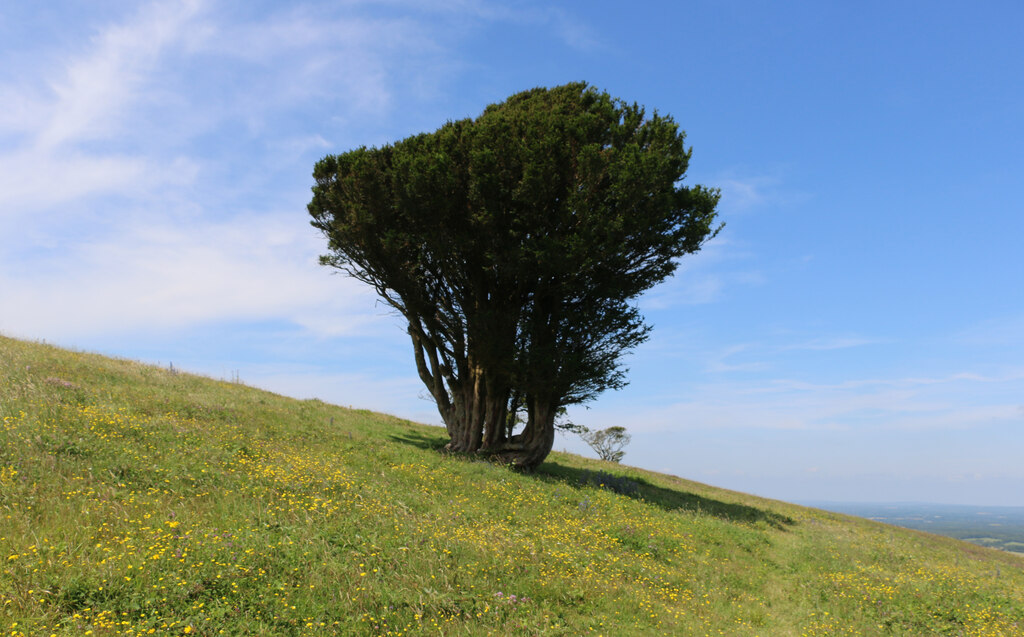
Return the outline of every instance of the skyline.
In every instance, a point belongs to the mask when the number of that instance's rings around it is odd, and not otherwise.
[[[237,5],[190,0],[93,6],[68,3],[0,8],[0,287],[0,333],[242,381],[280,393],[380,411],[423,422],[441,422],[419,382],[405,331],[365,287],[316,265],[326,243],[307,223],[313,164],[322,156],[394,141],[468,117],[520,90],[578,80],[676,118],[694,152],[686,182],[720,188],[722,233],[638,302],[654,332],[627,360],[629,386],[570,412],[571,420],[595,428],[623,424],[633,437],[623,463],[781,500],[898,501],[1024,506],[1024,259],[1020,251],[1024,220],[1016,196],[1024,134],[1024,64],[1015,33],[1024,9],[1008,2],[988,2],[982,12],[954,4],[872,3],[849,8],[797,2],[780,9],[761,3],[652,3],[646,13],[612,3],[366,2]],[[578,439],[559,436],[554,447],[594,456]]]

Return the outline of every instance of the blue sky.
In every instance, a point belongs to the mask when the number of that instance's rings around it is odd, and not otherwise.
[[[325,242],[306,223],[312,165],[325,154],[392,141],[471,115],[519,90],[580,80],[675,117],[694,149],[688,181],[721,188],[723,233],[638,302],[655,331],[628,359],[631,385],[570,414],[592,428],[623,424],[634,435],[624,462],[775,499],[1024,505],[1024,223],[1018,191],[1024,169],[1024,57],[1018,44],[1024,9],[1017,2],[687,2],[489,2],[482,0],[290,3],[189,1],[5,3],[0,17],[0,333],[183,368],[284,393],[440,422],[418,381],[405,332],[366,289],[315,264]],[[578,440],[560,437],[555,447],[591,454]]]

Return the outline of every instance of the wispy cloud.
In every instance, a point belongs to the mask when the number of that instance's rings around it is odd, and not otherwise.
[[[53,148],[63,144],[108,137],[123,130],[125,113],[140,99],[162,54],[188,32],[190,22],[200,11],[202,4],[199,0],[181,0],[147,5],[127,22],[109,27],[94,38],[92,50],[85,56],[70,60],[63,75],[50,84],[53,98],[46,106],[47,120],[34,142],[42,148]]]
[[[752,257],[742,245],[724,237],[717,237],[708,243],[696,254],[684,257],[674,275],[645,294],[640,300],[641,310],[663,310],[677,306],[702,305],[721,300],[726,291],[734,287],[762,285],[765,281],[763,274],[745,263]]]
[[[188,325],[233,320],[287,320],[322,336],[374,332],[379,312],[368,289],[345,277],[331,277],[315,262],[321,240],[287,214],[248,216],[216,222],[199,222],[184,230],[167,223],[134,225],[88,243],[55,246],[45,268],[33,273],[7,269],[0,276],[0,303],[5,309],[0,327],[13,334],[31,335],[34,331],[56,339],[148,330],[164,330]]]
[[[620,412],[614,409],[605,409],[597,425],[623,424],[638,431],[705,430],[737,431],[759,429],[822,431],[860,429],[881,435],[886,431],[905,431],[966,430],[1018,423],[1024,427],[1024,412],[1019,392],[1024,373],[1012,370],[1002,376],[988,376],[967,372],[940,377],[874,378],[853,380],[830,384],[788,379],[759,379],[742,382],[705,382],[689,389],[694,398],[646,410],[638,409],[632,405]]]
[[[344,277],[332,277],[314,262],[324,243],[304,222],[311,162],[326,152],[375,141],[373,132],[395,107],[396,96],[419,90],[440,91],[459,62],[449,47],[463,8],[479,23],[534,24],[585,44],[587,30],[561,10],[530,7],[515,10],[482,1],[433,6],[405,3],[401,12],[377,11],[375,3],[353,2],[291,5],[260,12],[199,0],[164,0],[148,3],[94,29],[85,41],[54,40],[39,56],[49,63],[2,75],[0,90],[5,106],[0,117],[0,134],[13,141],[0,150],[0,329],[19,335],[69,339],[127,331],[160,330],[235,320],[278,320],[300,326],[316,336],[366,334],[383,314],[369,290]]]
[[[754,345],[749,343],[730,345],[723,350],[712,353],[705,364],[705,371],[712,373],[751,372],[767,370],[770,366],[765,360],[756,361],[736,362],[729,359],[735,356],[756,348]]]
[[[425,26],[404,18],[382,19],[342,14],[325,7],[299,8],[242,19],[197,0],[153,2],[95,31],[90,39],[47,54],[63,64],[9,74],[0,92],[14,108],[4,110],[0,125],[14,142],[0,151],[0,329],[18,335],[68,339],[128,331],[157,330],[222,321],[271,319],[292,322],[319,336],[367,332],[381,313],[368,290],[343,277],[332,277],[314,261],[325,246],[303,220],[311,160],[334,146],[325,136],[326,113],[343,117],[387,108],[393,88],[401,86],[403,65],[415,69],[444,52]],[[253,145],[274,150],[254,158]],[[301,165],[300,175],[286,174],[292,165]]]
[[[305,6],[296,6],[256,20],[215,24],[211,28],[214,35],[196,44],[191,54],[232,61],[240,73],[232,80],[260,93],[258,102],[248,105],[250,115],[293,107],[308,100],[325,100],[336,108],[340,117],[381,113],[391,108],[396,89],[407,86],[420,73],[441,81],[440,77],[430,71],[431,65],[443,66],[446,49],[424,25],[408,18],[385,19],[362,16],[354,12],[337,12]],[[242,104],[230,103],[220,107],[235,108]],[[236,93],[233,97],[245,99],[246,93]]]
[[[7,232],[15,231],[15,225],[21,225],[29,214],[42,209],[50,209],[71,201],[79,201],[92,196],[114,193],[130,193],[157,186],[159,182],[149,162],[144,157],[121,154],[98,156],[71,150],[59,153],[45,149],[29,148],[0,155],[0,224],[7,222]],[[53,211],[58,219],[66,216],[60,209]]]
[[[971,346],[1000,347],[1011,347],[1019,350],[1024,344],[1024,313],[1005,316],[996,317],[982,321],[963,330],[956,334],[953,339],[956,343]]]
[[[462,16],[471,16],[476,19],[487,22],[516,24],[549,30],[568,46],[583,52],[591,52],[604,45],[601,37],[583,18],[555,5],[549,4],[534,6],[523,3],[513,4],[480,0],[447,0],[427,4],[402,0],[397,0],[392,3],[423,10],[432,11],[441,11]]]
[[[182,37],[200,11],[200,3],[192,0],[148,5],[123,23],[113,25],[95,35],[84,53],[72,55],[53,77],[28,80],[0,87],[4,100],[15,105],[0,122],[8,132],[17,131],[16,142],[0,155],[0,216],[18,216],[23,223],[27,213],[102,194],[135,194],[168,182],[178,182],[191,171],[181,161],[169,171],[142,152],[132,128],[137,123],[133,115],[149,86],[162,54]]]
[[[318,398],[334,404],[372,410],[414,419],[418,422],[440,423],[440,418],[433,402],[416,398],[423,391],[421,381],[413,374],[402,376],[380,376],[367,373],[339,373],[317,368],[275,365],[271,367],[246,367],[243,381],[262,388],[300,398]]]
[[[796,189],[787,183],[782,168],[767,174],[751,174],[737,170],[713,175],[707,179],[708,185],[720,188],[721,196],[720,211],[726,219],[737,214],[741,215],[758,211],[775,206],[788,206],[803,202],[810,198],[810,194]]]
[[[792,350],[827,351],[852,348],[882,343],[883,340],[852,336],[838,337],[817,338],[802,342],[784,345],[779,348],[781,351]]]
[[[775,368],[783,362],[784,357],[803,353],[811,356],[821,354],[836,352],[885,343],[885,339],[850,336],[819,336],[796,341],[787,341],[777,336],[763,336],[756,340],[709,348],[690,346],[675,354],[703,361],[704,372],[716,374],[725,374],[735,372],[767,372]]]

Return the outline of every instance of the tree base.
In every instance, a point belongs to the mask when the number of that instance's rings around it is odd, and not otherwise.
[[[533,473],[549,454],[553,445],[553,431],[550,437],[545,436],[529,445],[515,438],[488,449],[479,449],[475,451],[462,449],[450,442],[444,447],[443,451],[455,455],[465,455],[484,459],[497,464],[505,465],[526,473]]]

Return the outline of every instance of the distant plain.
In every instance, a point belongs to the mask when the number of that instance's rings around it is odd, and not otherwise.
[[[982,546],[1020,553],[1024,553],[1024,507],[990,507],[920,503],[865,503],[803,502],[808,506],[865,518],[897,526],[924,531],[967,541]]]

